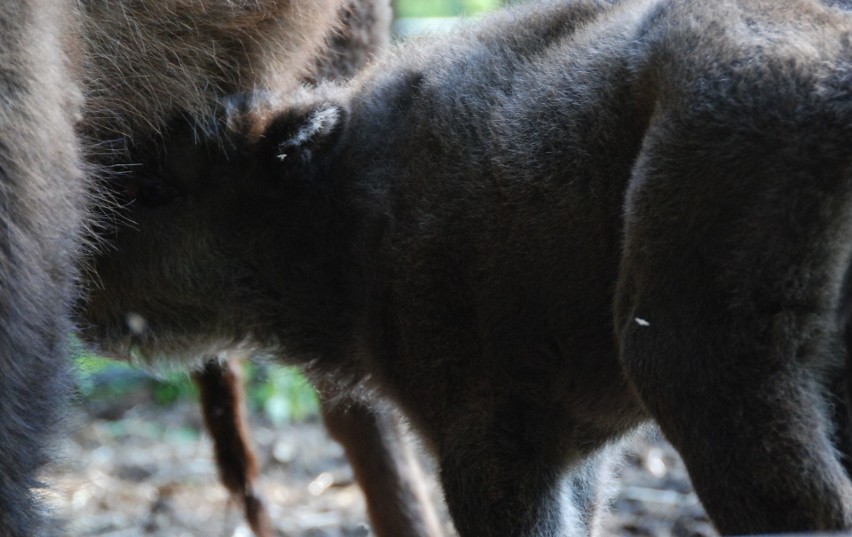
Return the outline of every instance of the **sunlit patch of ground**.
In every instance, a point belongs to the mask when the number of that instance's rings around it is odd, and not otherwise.
[[[138,536],[179,537],[250,537],[239,510],[218,483],[207,435],[202,433],[198,408],[188,402],[165,408],[144,402],[120,411],[120,420],[98,417],[109,412],[78,409],[69,419],[71,430],[61,447],[60,457],[44,477],[55,486],[46,495],[56,514],[67,522],[65,533],[70,537],[99,536],[124,537]],[[276,428],[258,419],[251,425],[262,466],[261,491],[266,498],[278,535],[290,537],[349,537],[369,535],[363,500],[339,446],[329,439],[317,419]],[[654,436],[638,438],[621,471],[619,492],[605,523],[604,536],[703,537],[715,535],[691,489],[679,458],[670,447]]]

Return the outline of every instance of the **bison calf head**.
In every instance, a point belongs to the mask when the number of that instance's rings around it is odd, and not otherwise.
[[[346,284],[353,271],[344,238],[351,230],[352,215],[340,205],[328,170],[346,127],[346,110],[332,103],[297,109],[271,119],[267,108],[243,101],[230,107],[219,133],[201,136],[190,120],[180,119],[158,142],[136,148],[141,165],[122,181],[119,195],[126,198],[105,241],[109,244],[92,263],[96,282],[81,310],[86,328],[83,336],[101,347],[102,352],[152,361],[161,356],[190,358],[237,347],[250,347],[254,352],[303,353],[308,359],[327,352],[339,340],[350,317]]]

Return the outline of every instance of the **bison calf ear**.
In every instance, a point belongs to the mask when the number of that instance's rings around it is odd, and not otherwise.
[[[325,103],[301,113],[283,115],[273,121],[263,136],[264,145],[274,158],[285,166],[298,166],[308,164],[328,151],[337,141],[345,126],[347,119],[347,112],[340,105]]]

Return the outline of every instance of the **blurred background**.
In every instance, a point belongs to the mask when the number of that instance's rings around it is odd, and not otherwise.
[[[438,31],[449,27],[456,21],[457,17],[468,16],[475,16],[513,2],[510,1],[488,0],[397,0],[394,3],[395,20],[393,28],[395,36],[399,38],[425,32]]]
[[[56,463],[46,471],[45,480],[57,484],[44,494],[58,517],[65,520],[69,537],[98,536],[124,537],[141,536],[250,536],[241,511],[218,482],[208,436],[203,427],[196,387],[186,372],[148,371],[81,352],[76,360],[77,387],[73,407],[67,416],[69,433],[60,447]],[[267,500],[278,535],[297,537],[369,536],[363,500],[340,447],[327,437],[319,417],[317,395],[297,369],[268,363],[244,362],[243,366],[252,436],[261,466],[261,491]],[[605,535],[700,537],[715,535],[694,495],[677,454],[652,430],[639,434],[624,463],[613,512],[605,522]],[[440,32],[456,23],[459,16],[477,16],[509,2],[498,0],[395,0],[394,34],[398,39],[425,32]],[[431,492],[438,503],[441,496],[433,482]]]

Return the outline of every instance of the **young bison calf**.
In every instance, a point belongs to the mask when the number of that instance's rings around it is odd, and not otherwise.
[[[176,128],[165,166],[147,173],[178,187],[156,204],[137,202],[129,212],[135,224],[119,231],[117,255],[102,259],[97,268],[108,295],[93,297],[87,313],[106,341],[148,357],[163,351],[193,355],[213,333],[223,342],[245,341],[347,382],[368,385],[400,407],[437,457],[446,499],[461,536],[544,536],[592,534],[605,497],[606,448],[652,417],[683,456],[698,493],[722,533],[852,529],[846,349],[849,331],[852,245],[852,15],[819,2],[639,0],[610,3],[580,0],[551,2],[503,12],[446,40],[413,43],[390,55],[346,87],[325,86],[283,111],[257,97],[233,105],[231,143],[194,143],[191,133]],[[145,330],[127,331],[129,312],[148,320]]]
[[[73,328],[71,306],[85,288],[100,288],[97,276],[76,267],[94,264],[90,260],[111,235],[115,197],[135,189],[140,162],[157,167],[135,148],[146,145],[149,158],[160,158],[167,124],[177,113],[209,118],[223,96],[260,87],[273,87],[285,94],[306,80],[350,76],[389,39],[390,7],[388,0],[6,0],[0,3],[0,537],[45,536],[50,530],[35,492],[37,472],[49,457],[52,434],[60,430],[69,381],[68,338]],[[403,448],[394,420],[370,407],[354,403],[346,413],[330,401],[322,407],[332,434],[343,443],[368,500],[377,535],[389,537],[437,535],[436,523],[410,472],[417,467]],[[262,535],[262,510],[251,488],[252,467],[244,429],[239,427],[238,414],[221,415],[239,406],[239,395],[226,364],[215,363],[196,377],[204,386],[206,414],[220,416],[213,429],[223,481],[245,502],[256,530]],[[211,355],[232,349],[212,347]]]

